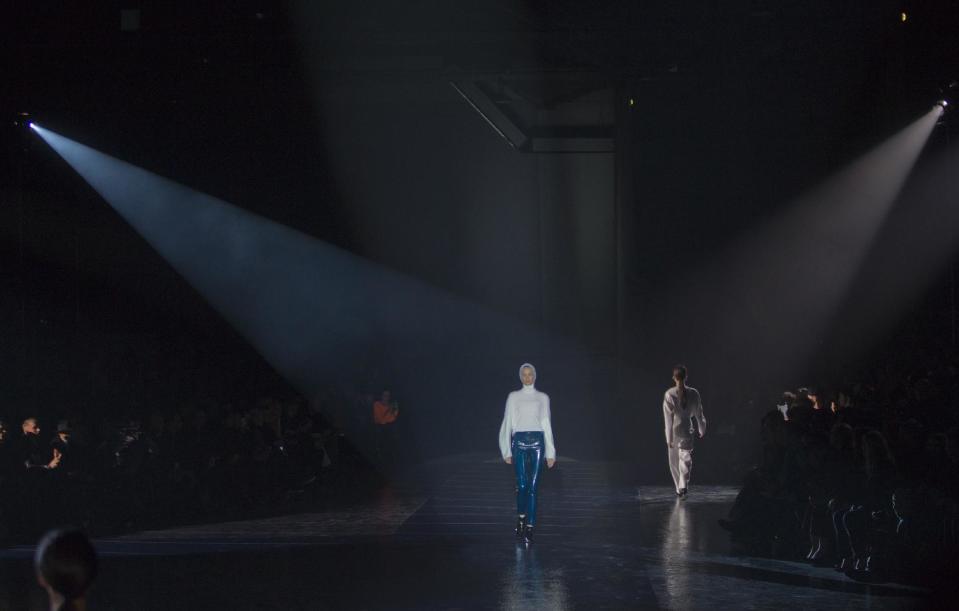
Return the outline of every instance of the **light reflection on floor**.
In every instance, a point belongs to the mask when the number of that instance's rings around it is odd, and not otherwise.
[[[533,608],[563,611],[573,608],[564,578],[563,568],[557,568],[544,570],[538,559],[538,548],[534,545],[527,549],[524,544],[518,542],[515,546],[515,562],[512,571],[507,571],[504,575],[501,598],[501,608],[508,611],[524,610]]]
[[[600,463],[567,461],[543,478],[537,539],[530,549],[517,545],[513,533],[513,476],[499,462],[461,456],[453,469],[439,470],[454,475],[393,490],[387,501],[325,514],[308,514],[151,532],[98,541],[103,570],[91,600],[94,609],[441,609],[776,609],[921,609],[923,592],[895,585],[873,586],[856,583],[833,571],[797,563],[731,555],[727,534],[716,526],[736,495],[735,487],[692,485],[688,500],[677,500],[670,486],[631,486],[616,475],[624,469]],[[28,548],[0,551],[0,609],[44,609],[42,598],[32,579]]]

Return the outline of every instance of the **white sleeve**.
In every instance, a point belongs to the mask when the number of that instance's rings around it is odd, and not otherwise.
[[[551,424],[551,420],[550,401],[548,395],[543,394],[544,403],[544,407],[541,420],[541,426],[543,430],[545,445],[545,457],[548,459],[555,459],[556,453]]]
[[[505,459],[511,457],[512,419],[511,403],[512,395],[508,395],[504,415],[499,434],[499,443],[502,456]]]
[[[667,445],[671,445],[673,441],[673,419],[669,404],[669,397],[668,393],[664,396],[663,405],[663,409],[665,428],[665,437]]]
[[[706,420],[704,415],[701,396],[697,392],[697,410],[695,414],[699,434],[701,437],[705,435],[706,429]]]

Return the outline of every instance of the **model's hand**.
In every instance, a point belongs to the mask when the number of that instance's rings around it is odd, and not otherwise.
[[[548,458],[546,462],[549,469],[553,468],[556,462],[556,458]]]
[[[701,440],[704,436],[704,434],[700,433],[699,432],[698,436]]]
[[[510,456],[504,459],[507,465],[508,464],[512,464],[512,457]]]

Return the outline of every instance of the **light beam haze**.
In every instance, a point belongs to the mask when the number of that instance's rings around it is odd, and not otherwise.
[[[683,321],[676,340],[688,354],[709,353],[708,360],[724,375],[800,375],[824,339],[824,333],[840,307],[863,262],[908,177],[942,110],[937,106],[791,204],[782,213],[740,234],[725,252],[705,262],[701,269],[683,271],[681,285],[667,287],[669,313],[663,319]],[[660,341],[670,345],[669,335],[662,335]],[[668,334],[676,325],[663,325]]]
[[[955,268],[951,278],[944,276],[944,270],[955,263],[956,252],[959,248],[959,147],[945,147],[923,163],[912,176],[877,240],[852,291],[856,298],[850,300],[837,325],[848,339],[849,350],[843,357],[852,359],[861,347],[869,347],[888,330],[910,305],[915,304],[937,279],[955,283]],[[955,340],[953,336],[959,329],[952,327],[959,322],[953,293],[951,319],[939,318],[943,336]]]
[[[490,385],[481,377],[501,368],[514,384],[514,361],[534,360],[548,352],[557,363],[564,359],[569,368],[581,367],[575,350],[560,340],[547,340],[533,327],[363,259],[300,232],[107,155],[36,125],[35,131],[115,209],[162,256],[295,387],[310,398],[335,379],[356,379],[357,368],[369,363],[370,355],[388,356],[397,371],[420,377],[422,384],[436,386],[438,395],[448,394],[449,387]],[[498,426],[501,406],[488,411]],[[510,388],[496,388],[496,405]],[[469,412],[469,395],[460,398],[460,407]],[[558,384],[562,375],[557,368],[553,370]]]

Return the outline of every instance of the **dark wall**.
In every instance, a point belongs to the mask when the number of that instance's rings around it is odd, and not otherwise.
[[[282,223],[546,332],[542,345],[524,355],[511,348],[476,355],[465,345],[455,362],[470,369],[467,387],[453,374],[436,384],[435,369],[449,354],[405,363],[401,353],[390,358],[405,404],[460,436],[464,448],[491,448],[506,391],[515,386],[518,362],[529,358],[541,366],[542,386],[554,395],[559,444],[563,451],[614,453],[655,465],[648,473],[661,473],[660,401],[673,361],[686,361],[716,424],[749,425],[739,408],[758,383],[739,363],[773,361],[776,354],[736,354],[736,345],[715,346],[715,279],[702,271],[795,197],[924,110],[951,48],[948,11],[917,8],[908,25],[898,24],[896,3],[697,3],[636,8],[635,3],[615,3],[602,9],[575,2],[489,3],[291,3],[278,9],[245,2],[224,6],[145,2],[140,32],[118,32],[118,4],[87,12],[45,4],[19,10],[11,37],[18,50],[2,100],[4,113],[29,108],[46,125],[89,145]],[[29,338],[44,336],[42,320],[59,320],[52,343],[22,383],[27,396],[55,377],[61,397],[83,384],[83,344],[109,345],[103,334],[75,331],[86,326],[160,347],[194,343],[201,355],[238,354],[236,360],[222,359],[224,376],[272,379],[273,372],[182,279],[47,149],[24,150],[5,137],[3,238],[6,337],[22,337],[3,348],[10,363],[27,353]],[[511,78],[524,70],[569,83],[573,71],[598,73],[615,92],[604,111],[617,122],[617,153],[538,155],[511,150],[447,83],[451,78],[474,73]],[[716,455],[753,442],[752,430],[735,436],[727,430]],[[680,309],[672,303],[676,281],[688,284],[697,299]],[[119,375],[135,377],[133,362],[173,364],[165,357],[116,361]],[[803,384],[802,371],[768,384]],[[552,350],[553,341],[576,347],[576,356]],[[565,117],[584,120],[572,96]],[[533,107],[534,113],[563,113],[563,107]],[[617,293],[622,293],[623,324],[617,324]],[[482,414],[479,425],[455,413]],[[530,99],[549,99],[549,91],[531,92]]]
[[[402,367],[404,380],[396,382],[410,390],[422,420],[439,419],[445,430],[459,435],[464,448],[493,448],[506,393],[518,385],[514,372],[525,359],[540,365],[543,389],[554,394],[554,408],[567,450],[595,451],[598,409],[610,394],[596,396],[591,362],[609,360],[615,352],[616,281],[613,154],[531,154],[512,150],[442,77],[374,75],[346,80],[331,79],[316,81],[326,157],[335,170],[342,201],[356,230],[360,253],[392,269],[423,279],[435,286],[545,331],[547,340],[535,350],[520,354],[507,344],[497,353],[476,354],[471,346],[460,346],[460,355],[434,355],[411,370]],[[472,370],[458,373],[452,384],[432,376],[452,359],[462,359]],[[570,342],[580,354],[574,357],[553,354],[549,346],[553,342]],[[444,394],[459,394],[452,417]]]

